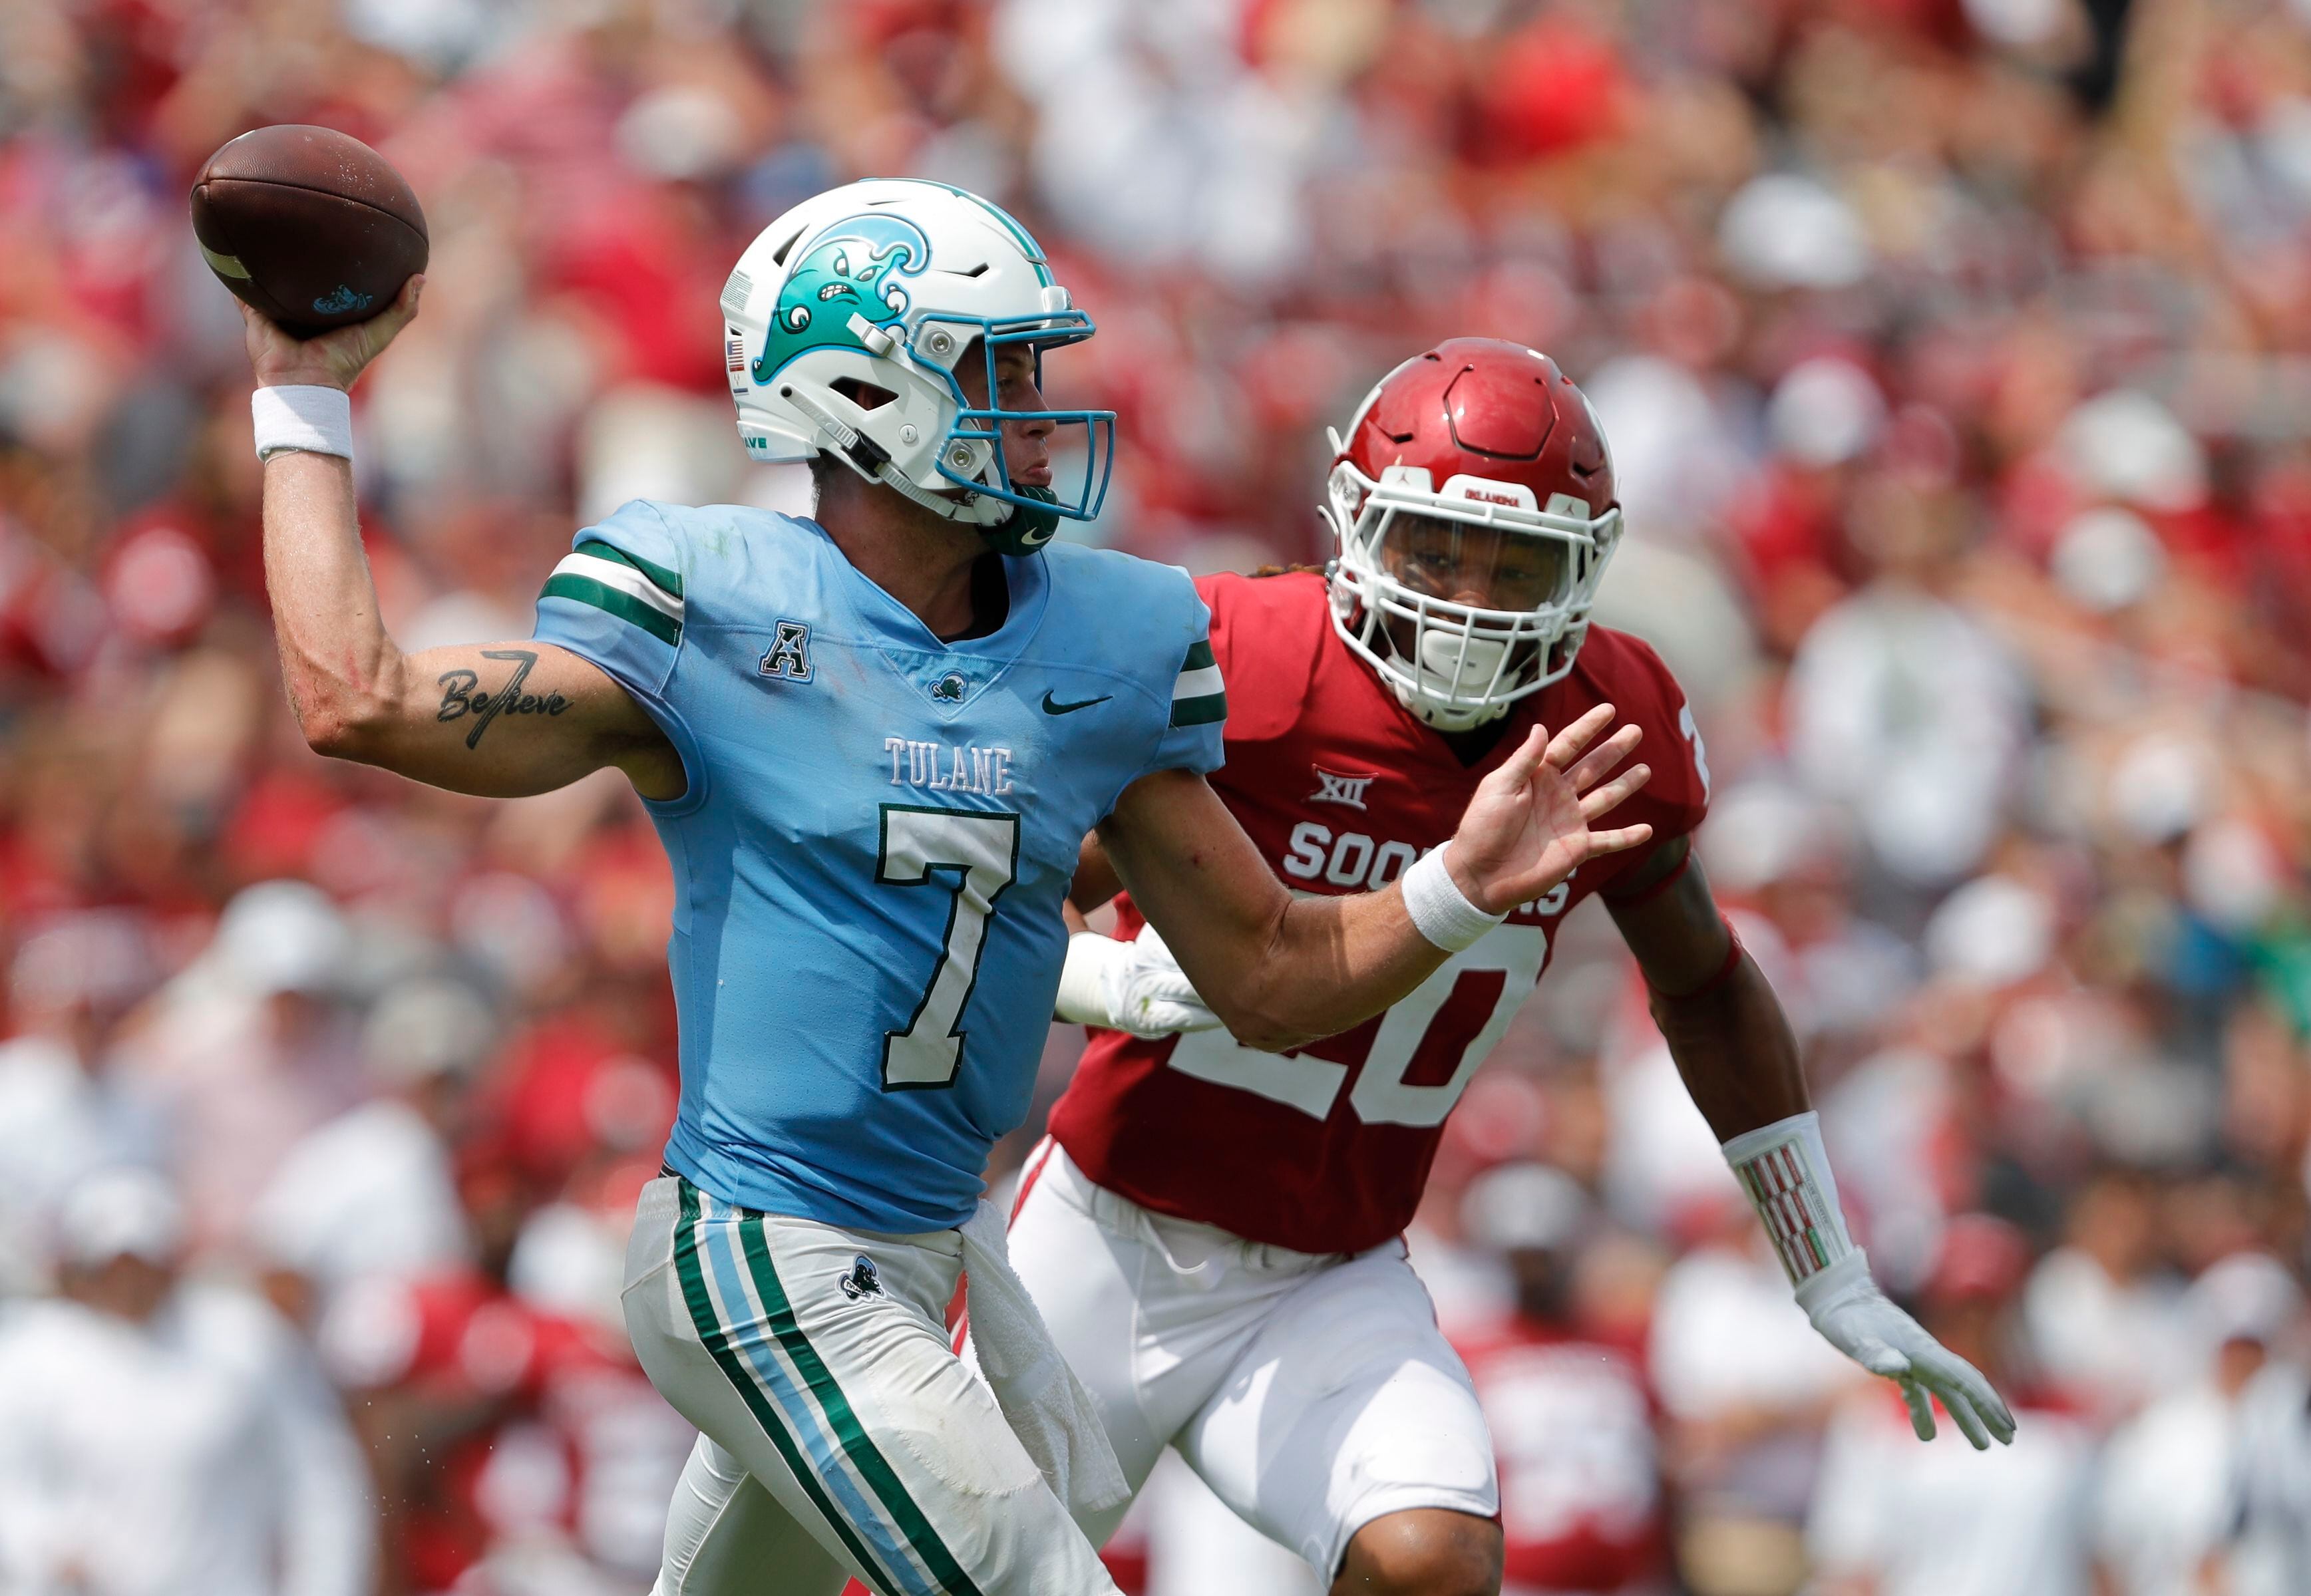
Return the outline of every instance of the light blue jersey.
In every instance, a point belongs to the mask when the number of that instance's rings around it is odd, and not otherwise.
[[[1155,770],[1217,768],[1225,702],[1206,636],[1208,613],[1182,571],[1062,543],[1006,563],[1008,617],[991,635],[949,644],[854,568],[816,524],[744,507],[685,508],[636,501],[579,536],[540,597],[536,636],[597,663],[643,703],[678,749],[690,782],[683,798],[649,805],[672,863],[677,895],[668,956],[679,1012],[682,1097],[667,1162],[704,1190],[744,1207],[880,1232],[916,1233],[959,1225],[974,1209],[990,1144],[1025,1117],[1067,941],[1060,908],[1083,840],[1131,781]]]

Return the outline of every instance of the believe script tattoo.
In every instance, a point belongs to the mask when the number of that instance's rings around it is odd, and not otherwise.
[[[475,748],[492,722],[501,714],[542,714],[557,717],[569,707],[569,701],[558,692],[544,695],[525,693],[520,689],[537,659],[536,652],[517,650],[483,650],[483,658],[515,662],[515,668],[503,688],[493,693],[480,690],[477,672],[456,668],[436,678],[444,692],[436,720],[446,722],[470,716],[475,722],[466,738],[466,746]]]

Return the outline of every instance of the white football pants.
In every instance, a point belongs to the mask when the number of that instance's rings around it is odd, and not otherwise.
[[[943,1319],[962,1268],[959,1233],[890,1236],[737,1208],[674,1176],[644,1188],[626,1263],[624,1304],[628,1330],[643,1368],[664,1398],[702,1432],[672,1503],[657,1596],[835,1596],[852,1574],[883,1596],[1083,1596],[1116,1591],[1097,1557],[1006,1421],[990,1390],[954,1355]]]
[[[1064,1356],[1094,1397],[1128,1481],[1137,1492],[1169,1444],[1245,1522],[1305,1558],[1329,1585],[1356,1531],[1386,1513],[1440,1507],[1493,1518],[1499,1506],[1490,1436],[1467,1369],[1436,1326],[1433,1304],[1397,1240],[1353,1256],[1306,1254],[1245,1241],[1218,1228],[1161,1216],[1093,1182],[1048,1138],[1029,1160],[1009,1237],[1010,1257]],[[1102,1542],[1115,1526],[1089,1526]]]

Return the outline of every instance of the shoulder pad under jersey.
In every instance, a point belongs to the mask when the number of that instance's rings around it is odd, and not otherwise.
[[[1228,692],[1226,741],[1232,744],[1268,741],[1290,734],[1299,723],[1315,667],[1330,630],[1326,583],[1320,572],[1295,571],[1263,578],[1221,572],[1198,579],[1196,586],[1211,613],[1211,645]]]
[[[1644,737],[1634,757],[1652,767],[1649,783],[1616,812],[1615,824],[1643,821],[1653,824],[1657,840],[1664,840],[1693,833],[1705,819],[1711,793],[1705,750],[1682,688],[1653,648],[1635,635],[1592,625],[1576,659],[1574,672],[1584,679],[1598,701],[1613,702],[1622,722],[1636,723]]]

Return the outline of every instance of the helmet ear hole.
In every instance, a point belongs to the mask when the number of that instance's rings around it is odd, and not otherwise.
[[[871,413],[896,401],[898,396],[890,390],[855,378],[842,377],[835,379],[829,384],[831,390],[848,399],[862,412]]]

